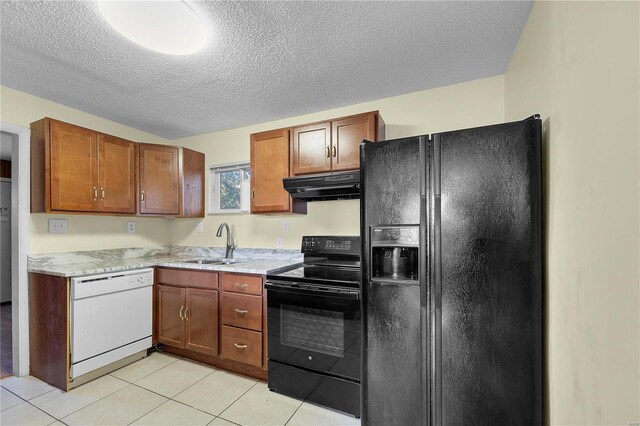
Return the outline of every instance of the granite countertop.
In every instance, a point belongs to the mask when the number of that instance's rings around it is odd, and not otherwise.
[[[184,263],[191,260],[214,259],[224,258],[225,248],[181,246],[172,246],[159,248],[135,248],[36,254],[29,255],[28,262],[28,272],[33,272],[66,277],[81,276],[158,266],[203,270],[256,274],[262,275],[299,266],[302,262],[303,256],[298,250],[246,249],[235,249],[234,254],[234,263],[217,265],[211,264]]]

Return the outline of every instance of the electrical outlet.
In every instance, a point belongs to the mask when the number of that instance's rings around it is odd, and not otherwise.
[[[284,239],[281,237],[277,237],[276,240],[276,247],[280,249],[284,247]]]
[[[127,222],[127,229],[128,233],[135,233],[136,231],[136,223],[131,221]]]
[[[204,223],[200,222],[197,224],[196,231],[198,233],[202,233],[203,231],[203,224]]]
[[[282,229],[284,233],[288,233],[289,231],[290,224],[288,220],[284,220],[282,223]]]
[[[66,234],[67,232],[67,220],[65,219],[49,219],[48,224],[48,232],[51,234]]]

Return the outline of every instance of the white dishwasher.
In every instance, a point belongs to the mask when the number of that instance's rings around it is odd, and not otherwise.
[[[80,277],[71,279],[71,329],[70,350],[71,354],[70,377],[72,379],[142,351],[152,346],[152,339],[153,269],[148,268],[136,270]]]

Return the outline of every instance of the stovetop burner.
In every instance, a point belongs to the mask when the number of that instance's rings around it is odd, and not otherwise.
[[[352,287],[359,287],[361,275],[360,268],[352,267],[340,267],[324,265],[315,265],[304,265],[295,269],[267,276],[268,279],[299,282],[313,283],[325,285],[334,285]]]
[[[339,286],[359,288],[361,278],[360,265],[360,237],[347,237],[325,236],[319,237],[304,236],[302,242],[302,253],[304,253],[304,262],[303,266],[286,271],[267,275],[267,280],[275,280],[316,284],[330,286]]]

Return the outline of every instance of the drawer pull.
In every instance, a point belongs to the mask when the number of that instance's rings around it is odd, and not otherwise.
[[[243,349],[247,348],[247,345],[245,344],[234,343],[234,346],[239,349]]]
[[[236,308],[234,309],[236,313],[240,315],[244,315],[248,313],[249,311],[245,309],[238,309]]]
[[[248,287],[248,284],[244,283],[240,283],[236,282],[235,285],[239,288],[243,289]]]

